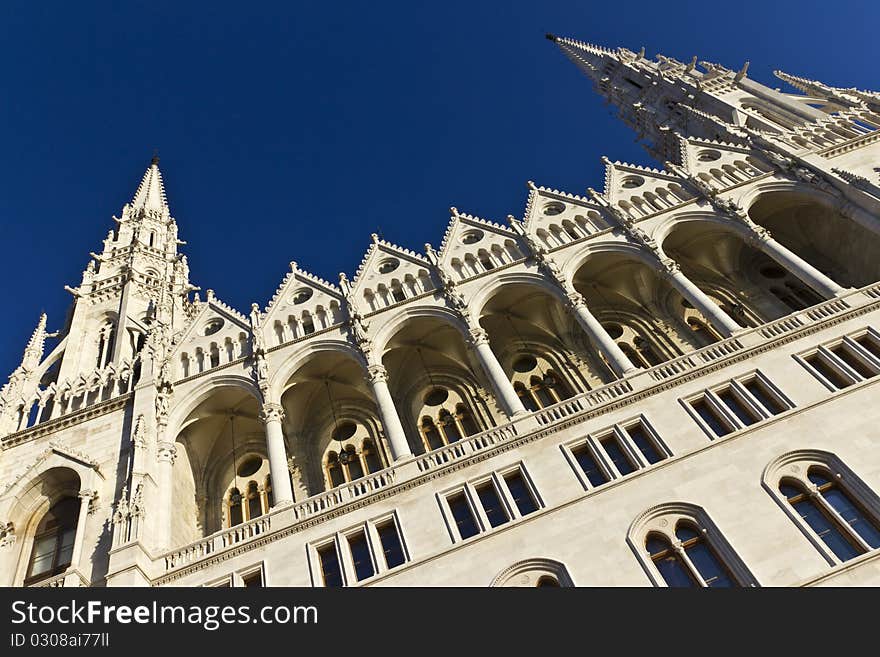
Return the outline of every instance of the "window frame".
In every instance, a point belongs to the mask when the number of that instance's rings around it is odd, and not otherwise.
[[[319,551],[333,543],[339,565],[343,588],[365,585],[386,574],[402,568],[412,562],[412,555],[408,547],[408,543],[396,510],[392,510],[340,530],[331,535],[306,544],[312,587],[325,587]],[[384,549],[378,530],[379,526],[390,522],[396,530],[404,561],[399,565],[389,568],[385,560]],[[350,545],[349,538],[363,533],[374,573],[362,579],[358,580]]]
[[[880,496],[834,454],[817,450],[803,450],[782,455],[765,468],[762,485],[794,524],[832,567],[849,563],[868,554],[876,554],[880,548],[872,548],[827,501],[818,491],[818,487],[808,478],[810,470],[815,468],[823,471],[848,498],[857,507],[880,527]],[[779,488],[786,481],[792,482],[805,494],[813,498],[813,502],[848,540],[863,548],[863,553],[847,560],[841,560],[817,533],[800,515]]]
[[[757,369],[709,387],[679,400],[686,411],[708,437],[712,440],[722,439],[740,431],[758,426],[764,422],[796,408],[795,404],[759,370]],[[693,404],[703,401],[714,413],[717,420],[729,429],[726,433],[718,435],[701,416]],[[747,389],[746,384],[756,380],[763,390],[783,409],[777,413],[768,408]],[[721,394],[729,391],[734,398],[754,419],[753,423],[745,424],[731,408],[722,399]]]
[[[639,415],[616,423],[614,425],[590,432],[585,436],[568,441],[560,445],[562,452],[584,489],[589,490],[603,487],[617,480],[632,476],[643,470],[654,467],[672,457],[672,452],[643,413]],[[633,471],[625,475],[620,473],[600,442],[613,435],[625,455],[635,466]],[[581,467],[575,453],[582,447],[586,448],[607,480],[597,486],[591,483]],[[657,463],[651,465],[627,430],[639,424],[650,443],[662,458]]]
[[[523,462],[520,461],[511,465],[495,470],[439,492],[436,495],[447,529],[453,544],[468,542],[493,531],[498,530],[531,516],[547,508]],[[447,499],[462,493],[475,520],[478,531],[473,536],[462,538],[450,506]],[[491,485],[501,504],[502,509],[507,516],[507,520],[495,527],[492,526],[481,501],[477,489],[487,484]],[[536,507],[534,511],[523,516],[504,478],[514,473],[519,474]]]
[[[825,342],[793,355],[794,359],[815,378],[833,393],[848,389],[852,386],[877,378],[880,374],[880,358],[858,342],[859,338],[866,338],[874,343],[875,347],[880,351],[880,336],[874,328],[869,326]],[[840,387],[831,381],[807,360],[817,357],[838,374],[850,382],[848,386]],[[877,370],[872,377],[865,377],[831,350],[840,346],[847,350],[849,354],[867,368]]]

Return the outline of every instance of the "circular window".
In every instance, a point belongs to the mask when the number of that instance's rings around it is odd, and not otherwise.
[[[298,290],[292,295],[291,300],[292,304],[299,304],[303,303],[312,297],[314,291],[310,288],[303,288]]]
[[[399,260],[393,258],[389,258],[384,260],[379,264],[378,269],[379,272],[384,274],[393,271],[398,268],[399,264]]]
[[[616,339],[620,337],[623,333],[623,329],[620,325],[616,324],[603,325],[606,331],[612,339]]]
[[[715,161],[721,158],[721,152],[714,150],[703,150],[698,153],[697,157],[698,161],[703,162],[708,162]]]
[[[345,422],[340,424],[334,433],[333,440],[343,442],[351,438],[355,434],[357,426],[351,422]]]
[[[472,244],[478,242],[483,238],[484,234],[481,230],[472,230],[464,233],[461,237],[461,241],[465,244]]]
[[[629,176],[623,180],[621,184],[623,188],[630,189],[638,188],[643,185],[645,181],[643,177],[637,176]]]
[[[559,202],[552,202],[545,205],[543,209],[544,214],[548,216],[553,216],[561,214],[565,209],[565,205]]]
[[[427,393],[424,398],[424,403],[429,406],[438,406],[444,403],[448,398],[449,394],[447,390],[442,388],[434,388]]]
[[[780,267],[775,265],[767,265],[759,270],[761,275],[767,278],[772,279],[779,279],[784,278],[786,274],[784,270]]]
[[[219,318],[216,318],[209,321],[205,326],[203,331],[203,335],[208,336],[216,333],[222,328],[224,324],[223,320]]]
[[[522,373],[532,372],[537,366],[537,362],[536,358],[530,355],[526,355],[516,360],[513,365],[513,369],[517,372]]]
[[[253,456],[246,459],[238,468],[237,475],[241,477],[248,477],[256,473],[262,467],[262,458],[255,456]]]

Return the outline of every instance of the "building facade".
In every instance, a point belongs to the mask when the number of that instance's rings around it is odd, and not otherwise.
[[[191,284],[156,158],[81,277],[65,326],[54,333],[43,315],[0,397],[0,584],[10,586],[408,586],[412,585],[535,586],[767,586],[880,584],[880,410],[875,406],[880,358],[880,93],[833,87],[777,71],[796,93],[773,90],[721,65],[598,47],[548,35],[638,133],[662,170],[606,160],[604,189],[579,195],[532,184],[522,216],[499,224],[454,209],[442,242],[417,253],[374,236],[355,274],[329,283],[292,264],[269,303],[240,312]]]

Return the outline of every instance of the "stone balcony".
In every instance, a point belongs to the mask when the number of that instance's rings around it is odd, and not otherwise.
[[[498,450],[539,439],[566,425],[583,422],[610,410],[632,403],[705,373],[748,358],[754,354],[808,335],[832,325],[880,309],[880,283],[875,283],[755,328],[744,329],[732,337],[587,392],[420,456],[413,457],[366,477],[289,505],[276,508],[261,517],[151,557],[150,575],[153,585],[162,585],[189,573],[205,568],[225,552],[242,553],[386,498],[435,478],[439,472],[459,469]]]

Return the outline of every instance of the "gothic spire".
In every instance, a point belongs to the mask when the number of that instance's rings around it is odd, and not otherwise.
[[[131,203],[132,209],[165,214],[170,213],[166,198],[162,176],[158,166],[159,160],[158,156],[154,156],[139,185]]]
[[[22,368],[29,371],[37,367],[42,359],[44,348],[45,340],[47,336],[46,331],[47,315],[43,312],[39,319],[38,324],[33,333],[25,349],[22,361]]]

